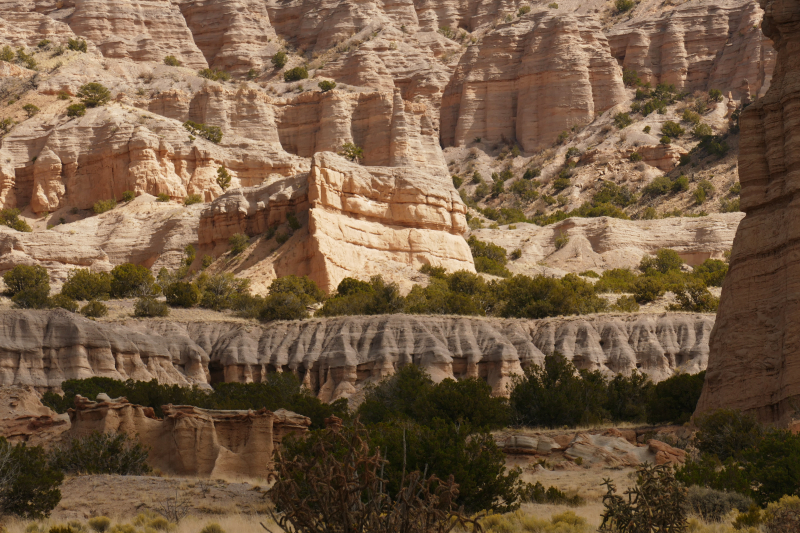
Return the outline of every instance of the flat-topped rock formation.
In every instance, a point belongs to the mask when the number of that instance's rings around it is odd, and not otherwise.
[[[398,366],[413,363],[425,368],[434,379],[480,377],[488,381],[496,394],[505,394],[512,375],[532,364],[542,364],[545,355],[559,351],[581,369],[599,370],[607,374],[628,373],[636,369],[659,381],[678,371],[693,373],[706,369],[708,338],[715,318],[711,315],[679,313],[628,315],[597,315],[537,320],[387,315],[310,320],[259,325],[230,322],[178,322],[166,320],[132,320],[121,322],[97,322],[63,311],[17,311],[0,313],[0,385],[29,385],[56,390],[64,380],[102,376],[117,379],[151,380],[184,385],[224,382],[259,382],[268,372],[294,372],[310,390],[326,402],[350,396],[364,385],[390,375]]]
[[[800,221],[796,205],[800,183],[800,33],[798,27],[800,4],[797,0],[774,0],[761,3],[765,11],[764,33],[776,43],[777,59],[774,78],[765,96],[745,109],[742,118],[742,144],[739,170],[742,187],[742,207],[747,214],[737,230],[731,258],[731,266],[723,287],[718,317],[712,336],[710,359],[704,389],[697,409],[698,413],[723,407],[752,411],[766,422],[787,422],[796,415],[800,394],[800,350],[798,346],[800,307],[796,294],[800,287],[800,265],[798,261]]]
[[[271,470],[274,450],[286,435],[306,432],[311,422],[308,418],[283,409],[273,412],[263,409],[256,411],[224,411],[208,410],[190,406],[164,406],[164,419],[158,419],[151,408],[132,404],[124,398],[112,399],[101,393],[96,403],[77,395],[75,408],[69,410],[70,430],[63,436],[68,439],[87,436],[94,432],[107,433],[126,433],[149,449],[148,464],[162,471],[182,475],[218,478],[224,476],[266,478]]]

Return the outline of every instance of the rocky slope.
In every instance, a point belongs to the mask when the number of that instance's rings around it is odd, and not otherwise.
[[[184,384],[260,381],[267,372],[292,371],[321,399],[328,401],[351,396],[367,384],[392,373],[397,366],[414,362],[427,370],[436,380],[474,376],[485,378],[497,394],[505,394],[510,377],[531,363],[541,364],[545,355],[559,350],[579,368],[600,370],[608,374],[640,370],[658,382],[678,371],[695,373],[707,367],[708,337],[715,318],[710,315],[676,313],[631,315],[594,315],[585,317],[536,320],[510,320],[458,317],[433,317],[398,315],[309,320],[300,322],[279,322],[264,326],[231,322],[183,322],[164,320],[131,320],[99,323],[64,311],[16,311],[0,313],[0,385],[31,385],[41,388],[58,388],[62,381],[96,376]]]
[[[724,283],[718,318],[712,337],[712,349],[704,391],[698,406],[698,412],[724,407],[753,411],[767,422],[785,422],[797,416],[797,404],[800,399],[800,360],[796,346],[798,308],[795,296],[798,274],[796,233],[799,224],[794,203],[799,179],[800,125],[800,35],[797,31],[797,22],[800,17],[800,3],[796,0],[772,0],[763,3],[766,14],[764,28],[766,35],[774,41],[778,54],[774,78],[765,96],[745,110],[742,120],[743,135],[740,172],[742,187],[742,206],[747,214],[737,231],[733,249],[730,272]]]
[[[154,238],[147,255],[117,254],[79,260],[46,231],[81,233],[94,204],[132,190],[138,195],[166,195],[173,203],[195,194],[207,203],[224,194],[216,179],[221,165],[230,173],[232,190],[199,221],[200,209],[183,212],[184,228],[197,224],[197,242],[221,256],[226,231],[245,224],[251,237],[285,221],[285,215],[296,212],[304,227],[276,257],[268,241],[239,268],[261,288],[282,271],[308,273],[328,289],[345,275],[383,273],[407,283],[421,263],[471,269],[462,239],[464,206],[451,187],[450,174],[474,167],[487,175],[509,162],[494,161],[498,152],[516,145],[523,152],[510,163],[517,180],[528,165],[541,165],[546,185],[558,172],[568,147],[586,154],[561,207],[539,202],[520,205],[512,195],[481,202],[523,208],[527,214],[580,205],[602,180],[642,187],[677,164],[678,156],[698,143],[687,138],[668,148],[658,144],[659,125],[681,113],[673,105],[665,115],[652,114],[622,131],[607,129],[614,115],[631,104],[635,89],[623,85],[623,69],[636,69],[644,83],[671,83],[684,92],[720,89],[726,97],[703,117],[718,135],[726,135],[736,106],[770,85],[774,54],[759,26],[762,10],[751,0],[730,0],[674,5],[645,0],[624,15],[604,3],[567,0],[554,8],[539,2],[484,0],[444,4],[293,0],[260,4],[245,0],[153,3],[149,0],[128,2],[3,0],[0,4],[0,46],[10,45],[11,58],[0,62],[0,119],[11,119],[0,131],[0,208],[19,208],[34,230],[0,254],[0,270],[30,260],[34,247],[52,269],[54,281],[64,278],[65,265],[89,265],[104,269],[124,259],[159,268],[176,256],[172,238],[162,249]],[[64,114],[86,82],[100,82],[111,90],[112,102],[73,118]],[[696,170],[723,191],[730,187],[738,140],[731,133],[729,157],[709,165],[698,160]],[[222,214],[250,203],[253,197],[269,198],[269,219],[255,224]],[[363,172],[317,153],[338,150],[349,141],[363,148]],[[217,143],[185,130],[185,120],[219,127],[223,138]],[[286,83],[282,73],[303,64],[310,78]],[[212,80],[197,74],[203,68],[226,70],[233,78]],[[274,69],[270,59],[279,49],[288,51],[286,67]],[[551,149],[561,131],[575,129],[566,143]],[[86,42],[86,53],[67,48],[68,39]],[[336,81],[336,88],[325,93],[316,87],[320,80]],[[334,168],[352,184],[313,169]],[[226,228],[206,229],[208,221],[223,216]],[[635,150],[645,159],[636,165],[628,159]],[[181,66],[164,65],[166,55],[174,56]],[[125,216],[105,221],[123,228]],[[640,133],[645,123],[652,123],[653,135]],[[705,209],[720,210],[718,195]],[[142,232],[161,231],[143,221]]]

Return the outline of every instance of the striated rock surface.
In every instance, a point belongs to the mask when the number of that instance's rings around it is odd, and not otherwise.
[[[156,418],[152,409],[129,403],[124,397],[114,400],[99,394],[97,403],[77,395],[75,409],[69,409],[71,427],[66,436],[70,438],[82,437],[94,432],[109,433],[122,432],[134,437],[151,450],[147,459],[151,467],[173,474],[206,477],[238,476],[252,478],[266,478],[271,469],[273,451],[286,435],[305,432],[310,425],[309,418],[281,409],[274,413],[264,409],[257,411],[217,411],[188,406],[164,406],[164,419]]]
[[[800,3],[796,0],[774,0],[761,3],[765,11],[764,32],[775,44],[777,59],[774,78],[765,96],[745,109],[742,118],[742,141],[739,174],[742,186],[742,207],[747,214],[737,231],[732,253],[730,270],[724,284],[717,322],[712,334],[711,353],[704,389],[697,409],[698,413],[723,407],[752,411],[766,422],[789,422],[800,400],[800,352],[797,345],[799,308],[796,293],[800,275],[798,231],[800,227],[797,190],[800,183],[800,34],[798,30]]]
[[[65,415],[59,415],[48,408],[43,406],[36,391],[31,387],[13,387],[0,387],[0,436],[12,443],[24,442],[32,446],[36,446],[51,443],[59,439],[62,434],[69,429],[69,417]]]
[[[41,388],[58,388],[64,380],[101,376],[124,380],[158,380],[163,383],[200,384],[223,382],[259,382],[268,372],[292,371],[320,398],[327,401],[350,396],[362,386],[391,374],[398,366],[413,363],[425,368],[437,381],[447,378],[483,377],[497,394],[505,394],[512,374],[521,372],[526,365],[543,363],[544,355],[559,350],[579,368],[604,371],[608,375],[637,369],[659,382],[677,371],[696,373],[707,367],[708,339],[714,320],[712,315],[673,313],[657,315],[609,315],[535,320],[395,315],[278,322],[265,326],[228,322],[177,322],[166,320],[132,320],[119,323],[97,322],[63,311],[17,311],[0,313],[0,385],[31,385]]]
[[[534,12],[523,16],[522,21],[502,24],[483,38],[481,45],[470,47],[463,56],[443,96],[441,115],[441,139],[445,146],[466,144],[478,137],[494,144],[503,140],[517,141],[524,151],[533,151],[552,143],[561,131],[591,122],[595,117],[626,98],[620,67],[611,55],[607,42],[595,18],[555,15],[551,10]]]
[[[449,269],[474,271],[471,253],[462,235],[467,229],[464,204],[446,179],[437,179],[413,167],[363,167],[332,153],[322,152],[314,155],[310,172],[291,181],[283,180],[252,188],[233,191],[216,200],[202,214],[199,231],[200,250],[218,254],[226,248],[229,237],[237,233],[257,235],[285,221],[288,214],[300,213],[304,229],[295,233],[293,239],[266,260],[260,260],[251,267],[249,261],[238,271],[251,279],[266,280],[288,274],[307,275],[325,291],[333,291],[344,277],[367,277],[380,273],[391,279],[393,270],[402,269],[405,273],[417,271],[424,263]]]

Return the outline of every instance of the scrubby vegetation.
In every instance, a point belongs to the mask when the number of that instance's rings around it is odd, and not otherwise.
[[[0,224],[1,224],[21,232],[31,232],[32,228],[24,220],[19,218],[20,210],[15,208],[9,208],[0,210]]]
[[[81,99],[83,105],[90,108],[102,106],[106,104],[111,99],[111,94],[108,88],[97,82],[93,82],[81,86],[76,95],[77,97]]]
[[[218,126],[208,125],[191,121],[188,121],[183,124],[185,129],[193,136],[200,136],[216,144],[220,143],[223,135],[221,130]]]
[[[204,78],[214,81],[221,81],[223,82],[228,81],[232,78],[229,73],[223,70],[207,68],[198,71],[198,75]]]
[[[54,509],[61,499],[60,486],[65,476],[62,472],[50,465],[47,454],[42,447],[27,446],[24,442],[13,445],[0,436],[0,515],[16,515],[28,518],[40,518],[48,515]]]
[[[50,455],[50,464],[57,469],[67,473],[78,474],[104,474],[127,475],[140,475],[148,473],[150,469],[147,465],[148,450],[124,433],[105,433],[95,432],[87,436],[72,439],[67,443],[53,449]]]
[[[304,66],[298,66],[284,72],[284,81],[288,83],[289,82],[297,81],[308,78],[308,69]]]

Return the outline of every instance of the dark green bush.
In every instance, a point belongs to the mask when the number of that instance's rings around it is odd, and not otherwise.
[[[713,489],[695,486],[690,486],[687,492],[687,503],[689,512],[698,516],[707,522],[721,522],[726,515],[735,509],[745,513],[753,503],[752,499],[744,495],[734,492],[719,491]]]
[[[306,66],[298,66],[284,72],[284,81],[288,83],[289,82],[299,81],[299,80],[308,78],[308,72]]]
[[[336,88],[336,83],[331,81],[325,80],[324,80],[318,83],[318,87],[320,88],[321,92],[327,92]]]
[[[676,423],[681,424],[687,422],[692,415],[697,405],[705,378],[705,371],[695,374],[678,374],[656,384],[652,395],[648,403],[648,422],[652,424],[665,423]]]
[[[683,287],[673,289],[676,297],[677,303],[669,306],[669,310],[677,311],[700,312],[704,312],[708,313],[717,311],[719,304],[719,298],[713,296],[708,290],[702,282],[686,283]]]
[[[63,294],[57,294],[49,297],[47,307],[55,309],[59,308],[67,310],[71,312],[77,312],[79,307],[75,300]]]
[[[370,281],[370,291],[357,290],[343,295],[337,288],[337,295],[327,300],[322,307],[315,315],[319,316],[364,315],[390,314],[400,312],[404,307],[405,303],[404,299],[400,294],[397,285],[393,283],[387,283],[379,276],[373,276]],[[348,282],[345,290],[352,289],[352,283]]]
[[[551,486],[546,489],[538,480],[535,484],[527,483],[520,489],[520,501],[525,502],[544,504],[559,505],[578,506],[586,502],[577,494],[570,496],[558,489],[557,487]]]
[[[183,125],[186,130],[193,135],[202,137],[216,144],[221,142],[223,135],[221,129],[217,126],[208,125],[191,121],[186,121]]]
[[[136,195],[134,191],[133,191],[128,190],[123,192],[122,199],[123,202],[129,202],[135,199]]]
[[[49,282],[49,275],[47,271],[44,267],[37,265],[17,265],[3,275],[3,279],[6,286],[6,290],[5,294],[12,297],[27,290],[45,289],[48,294],[50,289]]]
[[[709,98],[710,100],[715,102],[719,102],[722,100],[723,96],[722,92],[718,89],[710,89],[708,95],[709,93]]]
[[[87,51],[87,45],[86,41],[82,40],[69,38],[68,41],[68,48],[73,51],[76,51],[86,53]]]
[[[94,213],[99,214],[109,211],[113,209],[117,206],[117,202],[113,198],[108,200],[100,200],[95,203],[92,208]]]
[[[615,124],[619,129],[623,129],[631,125],[633,121],[628,113],[617,113],[613,119]]]
[[[623,69],[623,83],[627,86],[633,86],[633,87],[641,85],[641,81],[636,71],[628,69]]]
[[[629,269],[621,268],[604,271],[599,280],[594,286],[596,292],[612,292],[616,293],[625,292],[633,292],[637,278],[635,274]]]
[[[584,314],[600,312],[606,309],[607,305],[606,301],[595,294],[593,285],[574,274],[568,274],[562,278],[549,278],[542,275],[531,277],[517,275],[503,281],[498,287],[500,293],[498,297],[506,302],[500,309],[499,314],[504,317],[533,318],[544,318],[550,316]]]
[[[75,300],[106,300],[110,297],[112,276],[106,272],[92,272],[87,269],[74,269],[69,272],[67,279],[62,287],[61,293],[66,296]]]
[[[584,370],[576,371],[575,367],[558,352],[545,357],[543,366],[531,365],[524,370],[524,376],[515,376],[509,400],[515,423],[530,426],[558,427],[592,423],[601,421],[605,414],[602,407],[606,397],[606,383],[601,373]]]
[[[635,0],[615,0],[615,6],[618,13],[624,13],[629,11],[633,9],[636,5]]]
[[[249,246],[249,238],[246,234],[238,233],[231,236],[229,240],[230,251],[232,255],[238,255],[245,251]]]
[[[91,108],[105,105],[111,99],[111,94],[108,88],[97,82],[92,82],[81,86],[76,95],[82,102],[85,106]]]
[[[363,148],[362,148],[351,142],[345,142],[342,146],[338,153],[340,155],[348,159],[348,160],[358,162],[363,159]]]
[[[680,256],[676,251],[669,249],[659,249],[654,256],[647,255],[643,257],[639,265],[639,269],[643,272],[655,271],[664,274],[680,271],[683,261]]]
[[[111,297],[116,298],[143,297],[156,295],[160,292],[155,284],[155,280],[151,272],[148,268],[130,263],[126,263],[114,267],[111,272]]]
[[[49,465],[47,454],[42,447],[27,446],[24,442],[12,446],[4,437],[0,437],[0,515],[15,515],[30,519],[39,519],[48,516],[61,500],[60,486],[64,477],[63,473]]]
[[[694,422],[698,429],[694,437],[695,445],[700,452],[714,455],[722,461],[732,458],[739,459],[745,449],[752,448],[763,438],[764,429],[754,415],[731,409],[721,409],[696,416]]]
[[[6,209],[0,210],[0,224],[1,224],[21,232],[32,232],[31,228],[24,220],[19,218],[20,210],[15,208]]]
[[[284,67],[287,61],[287,56],[286,51],[280,50],[271,57],[271,61],[273,65],[276,69],[280,69]]]
[[[168,66],[170,66],[177,67],[182,65],[181,61],[177,59],[174,55],[167,55],[164,59],[164,64]]]
[[[157,196],[157,200],[155,201],[162,202],[169,202],[171,199],[169,195],[165,193],[159,193]]]
[[[185,206],[194,205],[194,204],[203,203],[203,200],[200,194],[190,194],[184,198],[184,202],[183,202]]]
[[[195,284],[188,282],[178,281],[170,284],[164,287],[164,294],[166,298],[166,303],[171,306],[189,308],[196,306],[200,302],[201,296],[201,292]]]
[[[605,404],[603,406],[613,421],[645,422],[647,413],[647,401],[653,393],[654,385],[646,374],[634,370],[629,377],[619,373],[608,382]]]
[[[195,283],[202,293],[200,304],[201,307],[208,308],[215,310],[230,309],[234,304],[236,299],[249,293],[249,280],[245,279],[235,278],[233,274],[229,273],[222,273],[209,276],[204,273],[198,277]]]
[[[134,439],[123,433],[106,433],[94,432],[87,436],[72,439],[66,444],[56,448],[51,453],[51,465],[65,473],[82,474],[142,475],[148,473],[150,469],[146,462],[148,457],[148,450]]]
[[[49,304],[49,287],[37,286],[37,287],[26,289],[15,294],[11,299],[15,306],[19,308],[38,309],[47,308]]]
[[[661,128],[661,132],[662,134],[671,138],[677,138],[684,134],[685,130],[677,123],[673,121],[666,121]]]
[[[68,117],[83,117],[86,113],[86,105],[82,103],[70,104],[66,109],[66,113]]]
[[[106,305],[100,302],[96,301],[89,301],[86,305],[81,308],[80,311],[82,315],[91,318],[97,318],[105,316],[108,314],[108,309]]]
[[[228,81],[232,78],[229,73],[223,70],[213,69],[209,68],[198,70],[198,75],[204,78],[214,81],[221,81],[223,82]]]
[[[317,286],[315,282],[306,276],[287,275],[276,279],[272,281],[268,290],[270,295],[285,294],[291,294],[296,296],[308,304],[320,302],[324,299],[325,295],[323,291]]]
[[[264,321],[285,320],[301,320],[309,317],[309,313],[307,309],[307,302],[302,298],[297,295],[290,293],[278,293],[267,296],[260,307],[259,318]]]
[[[661,176],[656,178],[655,178],[643,189],[643,193],[651,196],[666,195],[671,191],[672,181],[666,176]]]

